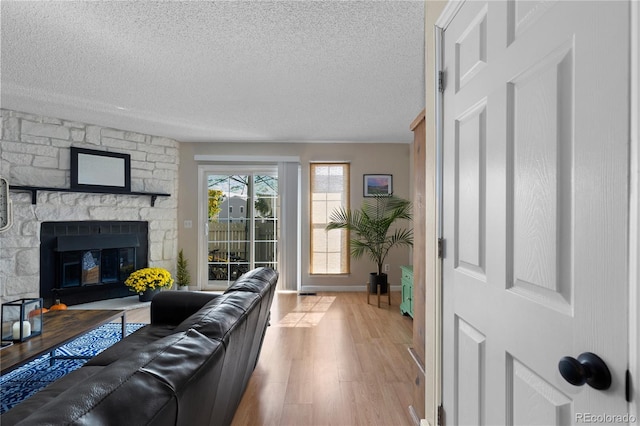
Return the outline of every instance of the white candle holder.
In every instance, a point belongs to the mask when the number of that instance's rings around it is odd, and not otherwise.
[[[2,341],[17,341],[22,342],[30,338],[41,334],[43,321],[42,316],[43,298],[24,298],[2,304],[1,310],[2,330]]]

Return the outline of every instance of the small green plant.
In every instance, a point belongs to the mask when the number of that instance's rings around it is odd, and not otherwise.
[[[182,248],[178,254],[176,279],[178,286],[187,286],[190,284],[191,280],[190,274],[188,268],[188,260],[184,257]]]

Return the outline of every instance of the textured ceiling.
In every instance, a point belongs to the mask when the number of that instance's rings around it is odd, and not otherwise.
[[[12,1],[1,1],[1,107],[190,141],[342,141],[409,142],[412,138],[408,125],[424,106],[424,1]]]

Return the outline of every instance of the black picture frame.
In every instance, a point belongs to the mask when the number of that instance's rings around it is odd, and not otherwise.
[[[71,147],[70,151],[71,155],[71,189],[76,190],[102,192],[119,192],[126,193],[131,192],[131,170],[130,155],[122,153],[102,151],[76,147]]]
[[[378,195],[391,195],[393,192],[393,176],[390,174],[364,174],[363,177],[363,197],[374,197]]]

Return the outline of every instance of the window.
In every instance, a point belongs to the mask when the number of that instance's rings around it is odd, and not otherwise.
[[[336,230],[326,231],[325,228],[328,223],[331,212],[336,208],[340,207],[349,208],[349,163],[312,163],[310,168],[311,198],[310,218],[311,222],[311,233],[310,274],[343,274],[349,272],[349,261],[348,230]]]

